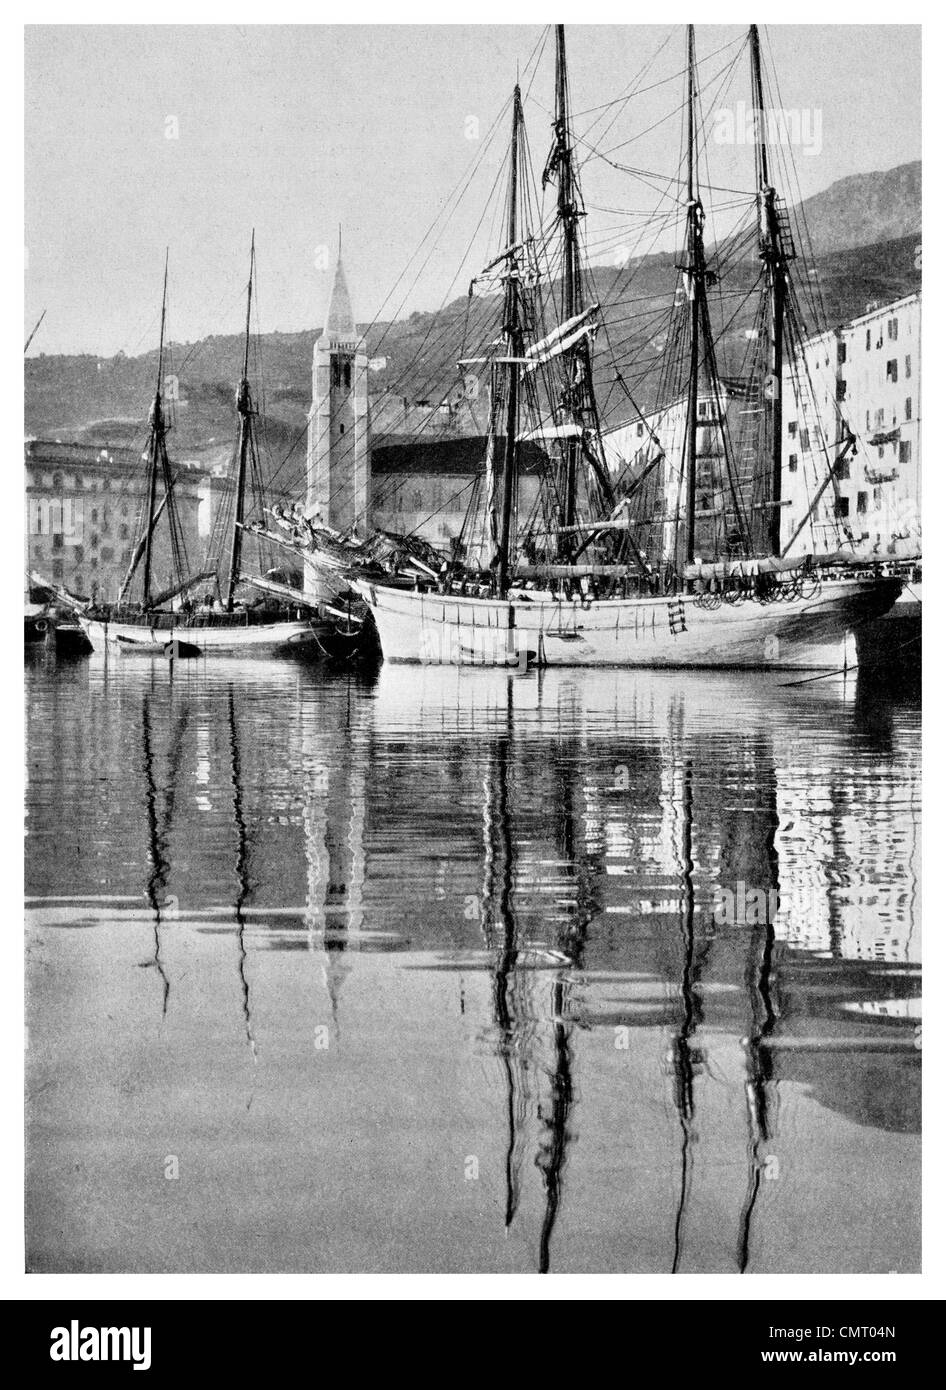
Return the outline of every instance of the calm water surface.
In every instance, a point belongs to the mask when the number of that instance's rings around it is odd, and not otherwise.
[[[387,666],[370,678],[287,664],[28,660],[28,1258],[33,1271],[911,1271],[919,1268],[919,709],[833,680],[790,686],[791,677],[595,671],[528,674]]]

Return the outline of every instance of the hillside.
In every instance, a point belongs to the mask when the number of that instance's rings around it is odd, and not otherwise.
[[[868,304],[888,302],[919,288],[918,246],[920,166],[908,165],[884,174],[846,178],[804,204],[804,214],[819,254],[816,286],[808,276],[808,291],[820,292],[825,324],[839,324],[864,312]],[[436,414],[435,407],[448,396],[461,400],[456,361],[462,352],[467,300],[463,297],[436,314],[416,313],[403,320],[366,326],[369,356],[385,363],[368,377],[377,431],[409,433],[434,410],[436,419],[458,433],[479,433],[485,428],[484,397],[460,402],[452,418]],[[26,360],[25,428],[30,435],[116,444],[143,441],[157,365],[156,351],[136,357],[38,356]],[[615,386],[613,360],[619,363],[632,384],[634,399],[646,410],[654,404],[661,343],[655,335],[655,317],[672,299],[677,274],[673,256],[661,253],[620,267],[593,267],[594,296],[605,306],[604,323],[598,359],[598,391],[606,424],[632,413],[626,393]],[[177,377],[179,399],[173,406],[174,452],[177,457],[215,457],[226,451],[234,433],[233,391],[243,348],[238,336],[212,336],[197,344],[170,344],[168,373]],[[282,457],[302,438],[311,392],[311,360],[318,329],[299,333],[263,335],[259,343],[266,452]],[[727,287],[751,296],[720,338],[719,357],[723,371],[737,371],[752,316],[752,290],[758,267],[750,259],[728,275]],[[486,304],[474,304],[474,316],[488,317]],[[805,328],[817,332],[821,311]],[[885,233],[869,243],[863,239],[878,230]]]
[[[818,258],[836,250],[873,245],[907,235],[919,235],[921,228],[921,163],[917,161],[886,172],[850,176],[834,183],[825,191],[805,201],[803,207],[814,253]]]

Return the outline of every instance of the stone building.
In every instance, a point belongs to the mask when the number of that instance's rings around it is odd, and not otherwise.
[[[134,449],[32,439],[25,443],[26,495],[26,569],[100,602],[116,601],[140,530],[146,499],[146,469],[140,454]],[[204,471],[185,465],[174,465],[177,482],[175,493],[188,557],[196,570],[202,560],[207,523],[200,513],[212,505]],[[174,577],[167,526],[155,528],[153,563],[156,589],[172,584]]]
[[[915,556],[921,553],[920,384],[921,294],[917,292],[887,305],[875,307],[843,327],[812,337],[802,345],[792,373],[787,373],[783,414],[783,535],[787,543],[802,524],[790,553],[832,550],[841,538],[866,556]],[[836,468],[837,488],[829,485],[815,502],[815,497],[847,434],[853,434],[856,446]]]

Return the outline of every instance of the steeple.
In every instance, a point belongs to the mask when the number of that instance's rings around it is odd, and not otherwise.
[[[357,330],[352,310],[350,297],[339,247],[339,254],[337,259],[329,308],[323,331],[323,336],[351,340],[357,338]]]

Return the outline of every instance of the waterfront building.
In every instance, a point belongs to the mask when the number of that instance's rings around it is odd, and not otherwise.
[[[26,569],[100,603],[117,601],[141,525],[145,505],[146,471],[136,449],[29,438],[25,444],[26,498]],[[205,535],[209,534],[216,490],[203,470],[192,465],[175,465],[177,503],[187,554],[196,569],[203,559]],[[174,571],[167,527],[155,529],[153,562],[156,585],[172,584]]]
[[[795,368],[786,372],[783,417],[783,538],[790,554],[835,550],[839,539],[869,558],[912,557],[921,554],[920,383],[921,294],[917,292],[886,305],[873,307],[852,322],[808,339],[796,355]],[[816,495],[849,435],[855,444],[835,467],[835,483]]]

